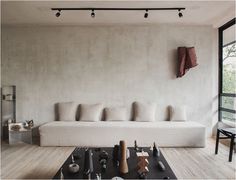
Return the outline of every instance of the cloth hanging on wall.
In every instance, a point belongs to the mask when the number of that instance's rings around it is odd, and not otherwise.
[[[182,77],[189,69],[194,67],[198,65],[197,63],[197,59],[195,49],[194,47],[178,47],[178,68],[177,77]]]

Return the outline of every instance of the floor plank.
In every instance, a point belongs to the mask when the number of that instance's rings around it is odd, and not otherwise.
[[[217,155],[214,154],[215,148],[215,140],[209,139],[205,148],[162,148],[162,152],[178,178],[185,179],[236,179],[235,154],[234,154],[232,162],[228,162],[229,151],[229,147],[219,143],[219,150]]]
[[[74,147],[41,147],[37,145],[19,144],[11,146],[3,142],[1,149],[1,179],[49,179],[53,177],[59,168],[70,154],[73,151]],[[235,161],[235,156],[233,156],[233,162],[228,162],[228,158],[229,148],[221,143],[219,146],[219,151],[218,155],[214,155],[215,141],[212,139],[208,139],[206,148],[161,148],[162,151],[168,162],[178,178],[181,179],[236,179],[235,172],[236,172]]]
[[[41,147],[37,145],[19,144],[12,146],[2,143],[1,162],[1,175],[2,179],[48,179],[52,178],[68,156],[70,155],[74,148],[75,147]]]

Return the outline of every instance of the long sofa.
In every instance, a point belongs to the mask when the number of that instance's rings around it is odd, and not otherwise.
[[[150,146],[155,142],[161,147],[205,147],[205,126],[198,123],[189,121],[181,122],[162,121],[158,122],[137,122],[133,121],[121,122],[108,122],[104,121],[94,122],[66,121],[68,122],[58,121],[53,121],[43,125],[39,128],[40,136],[40,146],[82,146],[89,147],[87,146],[102,147],[110,147],[115,145],[121,140],[125,140],[129,146],[134,146],[134,140],[136,140],[140,146]]]
[[[137,102],[133,103],[133,113],[129,112],[126,107],[116,107],[104,108],[103,104],[79,104],[72,102],[58,103],[58,121],[49,122],[39,127],[40,139],[40,146],[71,146],[94,147],[110,147],[115,145],[121,140],[125,140],[128,146],[133,146],[135,139],[140,146],[151,146],[154,142],[161,147],[205,147],[205,126],[202,125],[196,122],[187,121],[186,111],[185,107],[172,107],[170,110],[170,121],[156,121],[156,103],[143,103]],[[128,114],[132,114],[130,118]]]

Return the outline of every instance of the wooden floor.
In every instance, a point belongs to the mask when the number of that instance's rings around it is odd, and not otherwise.
[[[5,143],[2,143],[1,152],[1,179],[49,179],[53,177],[59,168],[72,151],[75,148],[71,147],[40,147],[37,145],[32,145],[22,144],[11,146]],[[235,172],[236,172],[235,161],[235,153],[233,158],[233,162],[228,162],[228,155],[229,149],[224,145],[220,144],[219,149],[218,155],[215,155],[214,152],[215,141],[212,139],[208,139],[206,148],[162,148],[162,151],[168,162],[179,179],[236,179]]]

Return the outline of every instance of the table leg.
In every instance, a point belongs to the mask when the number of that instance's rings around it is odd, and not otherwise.
[[[220,132],[217,128],[216,144],[215,147],[215,154],[219,153],[218,152],[218,148],[219,140]]]
[[[229,158],[229,162],[233,161],[232,160],[233,151],[234,145],[234,136],[231,137],[230,147]]]

